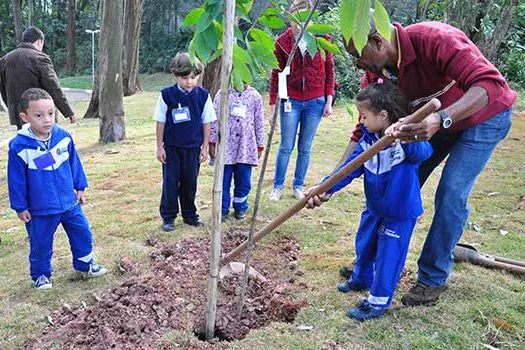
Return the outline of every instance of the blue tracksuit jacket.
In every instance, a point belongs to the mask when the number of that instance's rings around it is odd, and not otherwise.
[[[37,215],[48,215],[59,214],[71,209],[76,205],[76,191],[83,191],[88,185],[86,177],[71,136],[67,131],[55,124],[52,128],[50,138],[46,141],[39,140],[32,132],[27,125],[22,128],[9,144],[8,173],[8,183],[10,203],[12,209],[19,213],[28,209],[32,216]]]

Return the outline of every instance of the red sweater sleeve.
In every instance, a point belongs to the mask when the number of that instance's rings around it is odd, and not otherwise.
[[[285,68],[286,62],[288,58],[288,53],[285,52],[279,42],[280,36],[275,45],[274,50],[274,54],[278,62],[279,68],[273,68],[271,74],[270,86],[269,99],[269,104],[273,106],[276,102],[278,93],[278,74]]]

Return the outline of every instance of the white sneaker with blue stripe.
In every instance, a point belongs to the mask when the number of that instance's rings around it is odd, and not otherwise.
[[[84,278],[94,278],[102,276],[106,274],[107,273],[107,269],[102,265],[96,264],[97,263],[93,263],[89,265],[89,270],[84,272],[83,273]]]
[[[34,287],[37,289],[48,289],[52,288],[52,284],[48,277],[44,276],[46,275],[40,275],[34,283]]]

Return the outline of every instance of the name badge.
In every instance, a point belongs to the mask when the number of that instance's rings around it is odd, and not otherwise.
[[[292,103],[290,101],[286,101],[285,103],[284,101],[284,112],[288,113],[291,112],[292,112]]]
[[[172,110],[172,115],[173,123],[175,124],[187,122],[191,120],[191,117],[190,112],[188,107],[180,107],[180,103],[178,108],[176,108]]]
[[[247,113],[247,109],[246,105],[236,103],[235,105],[234,103],[231,109],[231,115],[236,117],[245,118]]]
[[[37,169],[40,170],[48,167],[56,163],[55,159],[54,158],[50,152],[46,152],[46,153],[40,156],[33,159],[33,163],[34,162]]]

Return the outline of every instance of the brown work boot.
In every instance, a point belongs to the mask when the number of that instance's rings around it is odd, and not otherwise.
[[[426,286],[420,282],[416,282],[416,284],[410,288],[408,292],[402,296],[402,301],[403,305],[408,306],[418,306],[423,305],[430,306],[434,304],[439,298],[440,294],[446,290],[446,286],[436,287]]]

